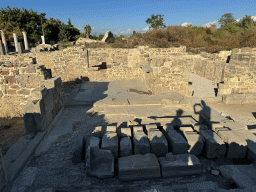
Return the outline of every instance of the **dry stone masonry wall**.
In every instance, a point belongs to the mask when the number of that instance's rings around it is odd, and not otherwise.
[[[140,46],[134,49],[104,48],[69,47],[63,50],[58,50],[57,45],[51,46],[44,45],[35,49],[29,53],[1,55],[0,77],[1,85],[0,89],[1,101],[6,103],[10,102],[15,106],[19,103],[23,104],[30,95],[31,89],[40,86],[40,81],[46,78],[48,71],[37,68],[42,65],[51,70],[52,77],[60,77],[63,82],[72,81],[79,77],[89,77],[90,80],[138,79],[140,79],[147,87],[151,92],[168,91],[174,91],[191,96],[191,87],[188,83],[190,73],[195,73],[202,77],[206,78],[219,84],[219,88],[218,95],[223,95],[241,93],[245,94],[256,93],[256,81],[255,48],[249,48],[235,49],[231,51],[223,51],[218,54],[209,54],[205,53],[194,55],[185,51],[184,47],[172,48],[150,48],[146,46]],[[106,69],[98,71],[98,66],[104,64]],[[1,112],[2,117],[8,115]],[[17,100],[13,99],[17,96]]]

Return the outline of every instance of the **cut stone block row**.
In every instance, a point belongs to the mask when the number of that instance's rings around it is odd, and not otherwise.
[[[221,130],[216,129],[218,135],[227,145],[226,158],[230,159],[233,158],[244,158],[246,154],[247,148],[247,144],[246,140],[243,139],[239,137],[240,136],[233,131],[225,128],[219,129]]]
[[[204,137],[205,141],[205,150],[204,152],[206,157],[209,159],[224,157],[226,152],[226,146],[224,142],[216,133],[211,130],[200,130],[200,134]]]
[[[95,128],[91,134],[91,136],[99,138],[102,138],[105,134],[106,133],[117,133],[116,129],[118,128],[115,126],[108,126],[106,127],[106,131],[103,130],[102,126],[98,126],[96,127]]]
[[[251,160],[256,160],[256,136],[248,130],[244,130],[240,129],[241,130],[234,130],[234,132],[238,135],[239,135],[240,138],[244,139],[247,143],[247,158]]]
[[[165,157],[161,157],[157,159],[157,157],[153,154],[148,153],[144,155],[138,154],[140,155],[135,155],[124,157],[119,158],[118,165],[118,176],[121,181],[138,180],[149,179],[160,178],[162,172],[162,177],[184,176],[189,175],[201,174],[201,165],[199,159],[195,156],[191,154],[174,155],[171,153],[167,153]],[[161,165],[161,170],[160,168]]]

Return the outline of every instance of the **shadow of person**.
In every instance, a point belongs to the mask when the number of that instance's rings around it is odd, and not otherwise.
[[[199,114],[199,122],[202,123],[209,125],[210,129],[211,127],[211,111],[210,107],[207,106],[204,100],[201,100],[201,104],[198,103],[194,104],[193,108],[194,110],[194,112],[195,114]],[[196,108],[198,105],[200,109],[201,107],[201,110],[197,111]]]
[[[182,117],[183,111],[182,109],[178,109],[177,111],[176,109],[176,115],[171,123],[176,131],[179,131],[179,127],[180,127],[182,123],[180,119],[181,115]]]

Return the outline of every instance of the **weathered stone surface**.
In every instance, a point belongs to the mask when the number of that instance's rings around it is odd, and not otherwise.
[[[102,136],[102,126],[99,126],[95,127],[95,128],[92,133],[91,136],[99,138],[103,137]]]
[[[143,154],[150,153],[150,145],[147,135],[143,132],[136,132],[133,137],[134,154]]]
[[[193,125],[193,129],[196,131],[200,133],[202,129],[203,130],[208,130],[208,127],[205,125],[201,123],[197,123]]]
[[[144,133],[143,128],[142,126],[133,126],[133,134],[137,134],[135,133],[140,132]]]
[[[108,132],[103,136],[101,145],[101,149],[108,150],[110,150],[113,154],[115,158],[118,158],[118,140],[117,133]]]
[[[166,159],[169,161],[175,161],[175,155],[174,157],[173,153],[169,152],[171,153],[167,153],[166,155]]]
[[[226,130],[228,131],[218,131],[218,133],[217,133],[224,142],[228,144],[226,155],[226,156],[228,159],[235,158],[244,158],[246,154],[247,148],[247,142],[243,139],[238,136],[240,135],[234,134],[236,133],[230,130]]]
[[[175,159],[174,161],[168,161],[166,157],[162,157],[158,158],[160,165],[161,165],[162,177],[163,177],[184,176],[189,175],[201,174],[201,165],[199,159],[195,156],[191,154],[182,154],[178,155],[174,155]]]
[[[132,149],[132,145],[130,137],[123,137],[120,142],[120,157],[123,157],[128,156],[133,154]]]
[[[252,160],[256,160],[256,135],[252,133],[248,130],[238,129],[239,130],[234,130],[235,133],[239,135],[240,138],[244,139],[247,143],[247,153],[246,155],[248,159]]]
[[[162,132],[158,130],[149,130],[148,134],[148,138],[150,143],[151,153],[155,154],[157,157],[161,157],[166,155],[168,152],[168,143]]]
[[[82,162],[84,158],[83,154],[84,144],[84,136],[80,135],[79,134],[78,138],[76,138],[73,144],[72,149],[72,155],[73,153],[72,162],[75,163],[80,163]]]
[[[126,137],[131,137],[132,133],[131,135],[131,128],[121,128],[121,138]]]
[[[169,129],[166,131],[163,130],[163,132],[167,140],[169,145],[168,147],[174,155],[179,154],[187,153],[189,146],[187,142],[183,136],[175,130]]]
[[[87,173],[90,169],[90,150],[93,149],[100,149],[100,139],[96,137],[90,137],[86,139],[85,153],[86,167]]]
[[[230,179],[234,182],[235,182],[238,187],[241,188],[245,188],[249,187],[254,186],[256,187],[256,184],[254,180],[249,177],[246,173],[247,172],[242,172],[238,169],[236,165],[223,165],[219,167],[220,171],[225,178]]]
[[[214,132],[210,130],[201,130],[200,133],[204,138],[205,140],[205,150],[204,152],[207,158],[210,159],[224,157],[226,152],[226,146],[223,140]]]
[[[100,41],[105,42],[106,42],[111,38],[113,37],[113,33],[112,35],[111,31],[107,31],[104,36],[102,40]]]
[[[32,98],[36,100],[37,99],[43,99],[47,94],[47,89],[42,87],[38,87],[38,88],[33,89],[31,93]]]
[[[190,131],[186,132],[185,131],[184,135],[190,147],[188,151],[188,153],[192,154],[196,156],[200,154],[201,154],[201,153],[203,149],[205,140],[204,139],[201,135],[195,132],[188,132]]]
[[[116,133],[116,131],[117,127],[115,126],[107,126],[106,131],[107,134],[109,132]]]
[[[152,132],[152,130],[159,131],[159,129],[158,129],[156,124],[148,124],[150,125],[145,125],[145,130],[147,135],[149,134],[147,133],[151,130]]]
[[[120,181],[137,180],[150,179],[159,178],[161,177],[160,168],[157,158],[154,154],[146,153],[148,154],[142,155],[132,155],[127,157],[123,157],[119,158],[118,163],[118,174]]]
[[[113,177],[114,175],[114,157],[111,151],[109,150],[95,149],[91,148],[90,151],[90,164],[88,174],[102,179],[105,178]]]

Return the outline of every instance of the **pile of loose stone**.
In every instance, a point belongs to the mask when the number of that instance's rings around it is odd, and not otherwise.
[[[197,156],[201,154],[209,159],[220,158],[225,158],[229,159],[238,158],[244,158],[247,151],[247,143],[236,135],[233,131],[216,123],[212,125],[211,130],[206,124],[196,122],[192,117],[171,117],[167,118],[158,118],[153,121],[161,123],[148,123],[148,121],[141,122],[140,125],[131,125],[127,122],[127,128],[117,128],[117,126],[107,126],[104,131],[103,126],[95,127],[94,131],[87,138],[80,136],[73,148],[73,163],[82,162],[85,158],[87,173],[92,176],[103,178],[112,177],[118,174],[119,179],[123,181],[148,179],[164,177],[183,176],[201,174],[202,171],[201,164]],[[236,122],[222,122],[222,123],[231,124]]]

